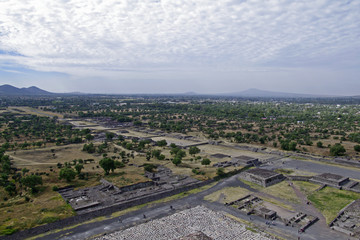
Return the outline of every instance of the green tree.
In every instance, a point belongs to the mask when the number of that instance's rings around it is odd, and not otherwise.
[[[182,159],[180,157],[176,156],[175,157],[172,161],[172,163],[176,165],[177,167],[180,163],[181,165]]]
[[[94,136],[89,133],[90,134],[86,134],[85,139],[89,141],[94,139]]]
[[[158,167],[152,164],[144,164],[143,166],[145,171],[152,172]]]
[[[106,139],[110,141],[112,141],[112,140],[115,136],[115,134],[111,132],[106,132]]]
[[[114,171],[116,167],[115,165],[115,161],[110,158],[104,158],[100,160],[99,165],[104,169],[105,173],[105,175],[108,175],[110,171]]]
[[[11,197],[12,196],[16,194],[17,193],[16,186],[13,182],[9,182],[5,187],[5,189],[8,193]]]
[[[22,170],[23,176],[26,176],[24,175],[30,171],[30,170],[26,168],[23,168]]]
[[[336,144],[330,147],[330,154],[333,156],[340,156],[344,155],[346,151],[344,147],[345,146],[340,145],[342,144],[337,143]]]
[[[163,147],[167,145],[167,141],[165,140],[161,140],[156,142],[157,146]]]
[[[210,165],[211,162],[210,159],[206,158],[204,158],[201,162],[202,165]]]
[[[194,155],[200,153],[200,149],[199,148],[195,146],[191,146],[189,149],[189,153],[190,155]]]
[[[360,152],[360,145],[356,145],[355,144],[354,149],[356,152]]]
[[[42,177],[37,175],[30,175],[25,177],[24,176],[21,180],[21,183],[25,186],[31,189],[32,193],[38,192],[37,185],[41,185],[43,184]]]
[[[91,153],[95,153],[96,149],[94,145],[92,144],[94,143],[89,143],[91,144],[84,144],[83,148],[83,152],[84,151],[91,154]]]
[[[297,143],[295,142],[290,142],[289,145],[289,150],[293,151],[297,151],[296,150]]]
[[[125,164],[124,163],[117,160],[116,159],[114,163],[116,168],[121,168],[125,167]]]
[[[317,147],[319,148],[323,148],[323,143],[320,141],[317,142]]]
[[[84,169],[84,168],[83,164],[77,164],[76,166],[75,164],[75,169],[78,175],[80,174],[82,169]]]
[[[158,156],[158,160],[164,160],[165,159],[165,155],[161,154]]]
[[[221,178],[226,176],[226,174],[224,170],[224,168],[218,168],[216,172],[217,176],[221,177]]]
[[[150,151],[149,150],[146,154],[146,160],[149,161],[150,161],[152,155]]]
[[[151,153],[152,156],[157,158],[158,159],[161,153],[161,150],[153,150]]]
[[[64,179],[68,182],[71,182],[74,178],[75,180],[76,173],[73,169],[69,167],[64,167],[66,168],[62,168],[59,173],[60,179]]]

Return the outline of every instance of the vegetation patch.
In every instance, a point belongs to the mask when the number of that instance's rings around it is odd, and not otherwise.
[[[304,181],[293,181],[292,183],[294,184],[296,188],[298,188],[301,192],[307,196],[311,194],[321,186],[317,184]]]
[[[295,172],[293,171],[295,170],[287,169],[276,169],[275,172],[277,172],[281,174],[289,175]]]
[[[263,189],[260,191],[271,195],[285,200],[296,204],[300,204],[300,201],[294,191],[292,187],[285,181],[276,184]]]
[[[321,190],[313,193],[308,196],[308,198],[317,209],[319,209],[326,219],[326,222],[329,223],[336,217],[340,210],[353,201],[360,198],[360,194],[349,191],[336,189],[330,187],[326,187]]]

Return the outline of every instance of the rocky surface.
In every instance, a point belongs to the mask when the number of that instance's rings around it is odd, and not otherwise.
[[[245,225],[238,222],[228,217],[221,213],[213,211],[203,206],[199,206],[194,208],[188,209],[160,219],[147,222],[130,228],[97,238],[97,240],[129,239],[136,240],[145,239],[150,240],[152,239],[157,240],[180,239],[195,233],[200,232],[212,239],[219,239],[223,240],[230,239],[241,239],[245,240],[250,239],[260,239],[264,240],[269,239],[262,233],[258,233],[247,230]]]

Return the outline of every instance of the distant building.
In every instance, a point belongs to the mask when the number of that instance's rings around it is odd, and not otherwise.
[[[278,183],[284,180],[285,178],[283,175],[273,171],[264,169],[256,168],[245,171],[240,176],[240,177],[245,180],[255,183],[264,187],[267,187]]]
[[[313,182],[316,182],[321,184],[325,184],[331,186],[337,187],[338,188],[345,185],[350,181],[348,177],[345,177],[338,175],[330,173],[324,173],[319,175],[318,175],[311,178],[312,183]]]
[[[249,156],[242,155],[240,156],[235,157],[230,161],[238,165],[249,166],[258,166],[260,163],[258,159],[258,158],[249,157]]]

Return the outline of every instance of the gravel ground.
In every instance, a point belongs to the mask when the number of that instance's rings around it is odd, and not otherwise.
[[[221,213],[213,211],[203,206],[199,206],[194,208],[188,209],[160,219],[147,222],[127,229],[122,231],[115,232],[111,234],[97,238],[96,240],[105,240],[122,239],[141,240],[145,239],[150,240],[152,239],[157,240],[179,239],[180,238],[197,232],[201,232],[213,239],[219,239],[223,240],[232,239],[240,239],[245,240],[252,239],[256,240],[259,239],[264,240],[269,239],[262,233],[256,233],[246,229],[244,224],[242,224],[228,217]]]

